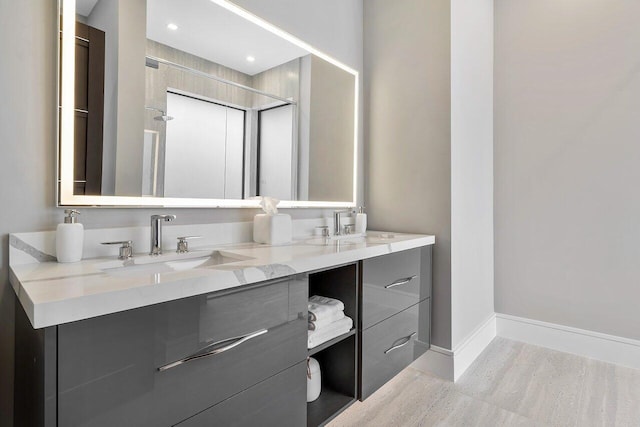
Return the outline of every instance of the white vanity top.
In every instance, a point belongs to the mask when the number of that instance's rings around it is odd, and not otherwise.
[[[205,265],[180,271],[152,272],[113,274],[106,271],[116,271],[126,263],[142,263],[147,257],[141,255],[128,261],[117,261],[116,257],[87,259],[76,263],[64,264],[41,258],[39,262],[16,264],[10,262],[10,281],[34,328],[41,328],[80,320],[121,311],[227,289],[277,278],[327,268],[368,258],[428,245],[435,244],[435,236],[368,231],[367,236],[338,242],[318,237],[301,239],[286,245],[274,246],[251,243],[239,243],[193,248],[191,253],[181,256],[166,250],[168,258],[180,260],[186,257],[205,256],[213,250],[218,250],[225,255],[239,260],[217,265]],[[39,252],[12,234],[11,239],[11,251],[20,251],[31,254]]]

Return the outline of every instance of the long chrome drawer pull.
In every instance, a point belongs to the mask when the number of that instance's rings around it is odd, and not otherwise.
[[[179,360],[157,368],[158,371],[162,372],[188,362],[202,358],[216,355],[227,351],[251,339],[269,332],[267,329],[263,329],[246,335],[226,339],[208,345],[197,352],[191,355]],[[230,342],[230,344],[207,351],[207,349],[227,342]]]
[[[418,332],[413,332],[408,336],[401,338],[402,342],[399,344],[394,345],[390,348],[385,351],[384,350],[384,354],[387,354],[408,344],[411,340],[417,333]]]
[[[409,277],[402,279],[397,280],[392,283],[385,286],[385,289],[389,289],[394,287],[403,285],[409,283],[409,282],[417,277],[417,275],[414,275]]]

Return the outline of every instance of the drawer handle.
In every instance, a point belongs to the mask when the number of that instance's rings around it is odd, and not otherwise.
[[[417,275],[414,275],[409,277],[397,280],[392,283],[385,286],[385,289],[389,289],[394,287],[403,285],[409,283],[409,282],[417,277]]]
[[[210,344],[193,354],[182,359],[157,368],[158,371],[162,372],[188,362],[199,359],[223,353],[251,339],[269,332],[266,328],[246,335],[226,339]],[[226,345],[207,351],[207,349],[228,342],[230,343]]]
[[[403,347],[408,344],[411,340],[417,333],[418,332],[413,332],[413,333],[396,341],[402,341],[401,343],[394,345],[390,348],[385,351],[384,350],[384,354],[387,354],[395,350]]]

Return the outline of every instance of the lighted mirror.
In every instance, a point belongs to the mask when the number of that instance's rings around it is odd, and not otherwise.
[[[356,197],[358,72],[248,12],[225,0],[61,0],[61,50],[59,168],[59,205],[132,206],[256,207],[255,196],[271,196],[281,200],[284,207],[325,207],[354,206]]]

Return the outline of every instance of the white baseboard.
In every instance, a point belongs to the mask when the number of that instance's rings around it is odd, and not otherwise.
[[[489,318],[482,323],[461,343],[453,350],[446,349],[432,345],[429,351],[415,361],[411,366],[416,369],[433,374],[444,379],[456,382],[475,360],[490,343],[496,335],[496,317],[493,313]]]
[[[636,369],[640,369],[640,341],[551,323],[503,314],[496,314],[497,324],[497,335],[506,338],[560,351],[574,354]]]
[[[457,381],[494,338],[498,336],[535,345],[640,370],[640,341],[531,319],[496,313],[486,320],[459,345],[453,351],[432,345],[430,349],[413,363],[412,367],[450,381]]]
[[[493,312],[486,321],[481,324],[461,343],[454,349],[454,381],[458,380],[482,352],[491,342],[496,336],[496,316]]]

